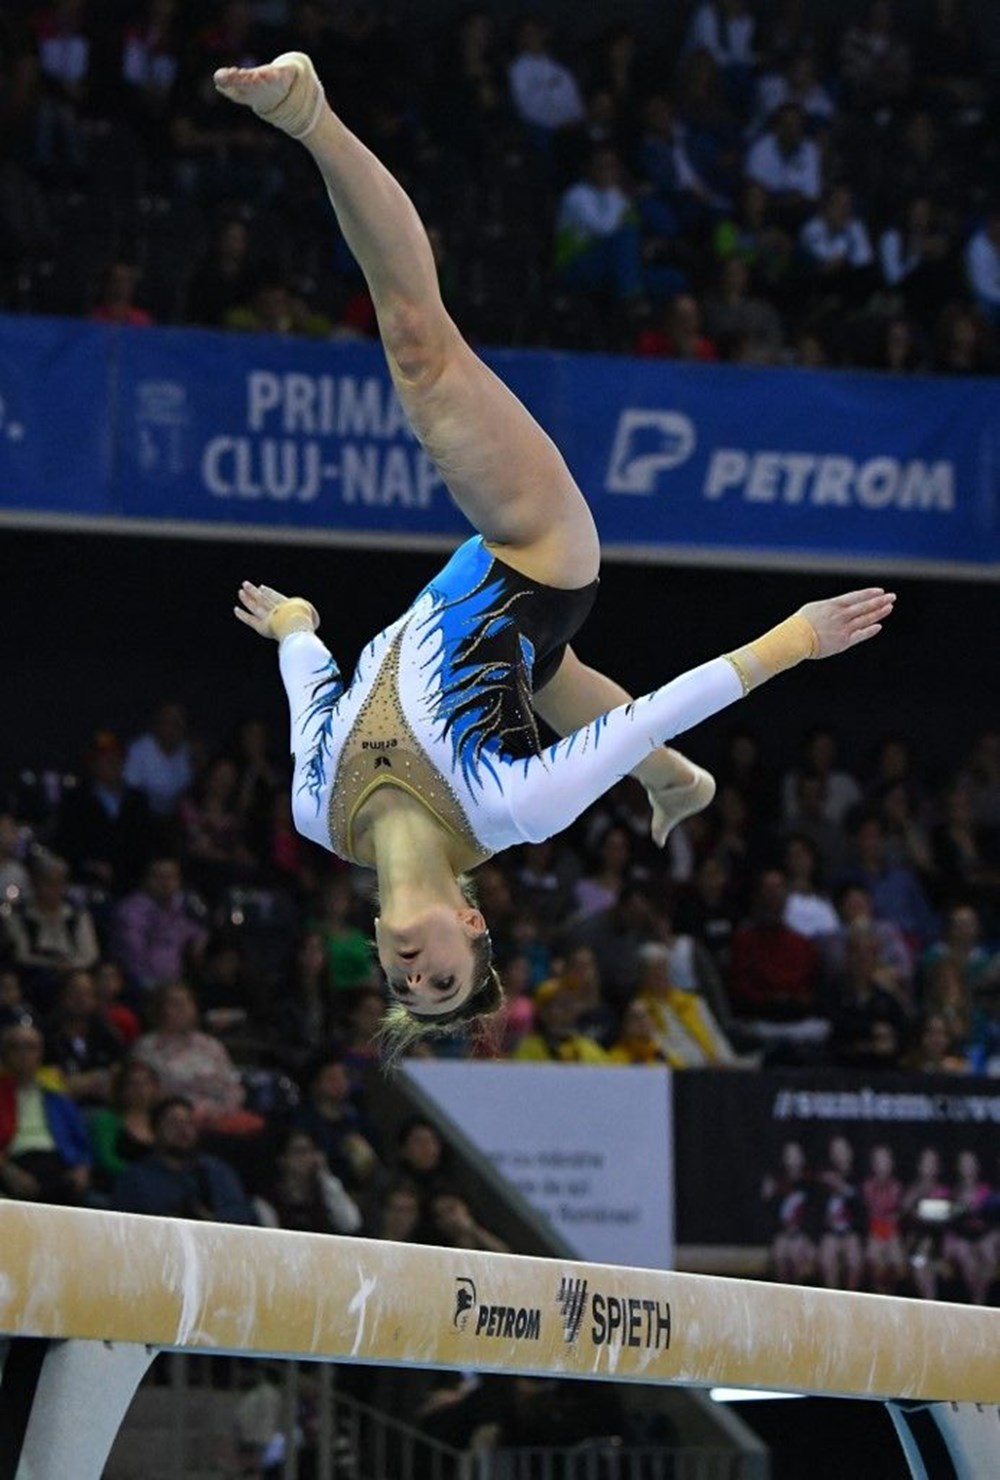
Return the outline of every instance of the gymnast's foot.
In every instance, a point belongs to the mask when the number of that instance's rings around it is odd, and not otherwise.
[[[677,759],[682,760],[687,772],[692,774],[692,779],[664,784],[647,785],[646,789],[652,808],[652,838],[657,847],[663,847],[671,830],[684,819],[701,811],[710,805],[715,795],[716,783],[710,773],[678,754]]]
[[[238,594],[242,607],[234,607],[234,614],[242,622],[260,635],[280,642],[285,637],[300,631],[315,632],[319,625],[319,615],[311,603],[300,597],[288,598],[268,586],[259,586],[243,581]]]
[[[217,90],[232,101],[251,107],[258,116],[296,138],[303,139],[315,129],[325,107],[325,96],[311,60],[302,52],[289,52],[281,55],[267,65],[250,68],[223,67],[214,73],[214,82]]]

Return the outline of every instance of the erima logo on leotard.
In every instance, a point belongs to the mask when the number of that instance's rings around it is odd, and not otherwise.
[[[679,412],[666,410],[631,408],[620,414],[609,462],[606,483],[607,491],[617,493],[652,494],[656,491],[658,475],[681,465],[691,457],[697,445],[695,425],[689,417]]]

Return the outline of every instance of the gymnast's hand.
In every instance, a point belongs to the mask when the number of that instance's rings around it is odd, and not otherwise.
[[[809,656],[819,659],[839,654],[877,635],[882,629],[882,624],[892,612],[896,600],[895,593],[887,593],[881,588],[868,588],[825,600],[809,603],[800,608],[798,614],[808,621],[816,634],[817,642],[816,649]]]
[[[244,580],[237,594],[243,607],[234,607],[234,615],[242,622],[260,635],[278,641],[296,631],[314,632],[319,627],[319,616],[312,604],[300,597],[289,598],[267,586],[259,586]]]

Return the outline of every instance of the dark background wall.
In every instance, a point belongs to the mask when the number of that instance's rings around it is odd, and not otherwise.
[[[313,598],[323,616],[322,634],[347,673],[365,640],[400,613],[442,561],[437,555],[244,543],[236,544],[85,534],[42,534],[2,530],[0,536],[4,681],[0,690],[0,780],[25,766],[74,768],[92,730],[107,726],[126,737],[137,731],[158,699],[176,696],[188,704],[195,729],[216,744],[239,717],[259,713],[271,723],[280,746],[286,733],[285,708],[272,647],[238,625],[230,613],[239,581],[245,577]],[[735,722],[757,729],[776,764],[791,760],[801,733],[813,722],[833,722],[849,755],[859,763],[882,735],[897,730],[913,739],[927,768],[953,765],[978,728],[1000,725],[1000,587],[913,579],[896,583],[900,603],[889,629],[869,647],[828,663],[807,665],[702,728],[690,748],[709,762]],[[598,606],[576,644],[582,656],[640,692],[757,634],[806,600],[872,582],[870,577],[741,572],[611,563],[605,566]]]

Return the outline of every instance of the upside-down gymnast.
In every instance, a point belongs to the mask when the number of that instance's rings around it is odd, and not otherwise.
[[[493,1012],[502,1000],[485,921],[470,894],[464,873],[502,849],[558,833],[627,772],[645,784],[653,809],[653,836],[661,847],[672,825],[711,802],[714,780],[665,743],[804,658],[827,658],[877,634],[895,596],[873,588],[809,604],[763,637],[636,700],[609,678],[581,663],[569,644],[592,606],[598,585],[599,544],[591,513],[556,447],[516,398],[467,346],[442,304],[431,249],[415,208],[396,180],[331,111],[309,58],[290,52],[268,66],[217,71],[218,90],[304,143],[322,174],[341,229],[367,280],[394,385],[411,426],[477,534],[462,545],[402,616],[367,645],[348,686],[318,635],[319,616],[308,601],[244,582],[235,615],[261,635],[276,639],[292,716],[293,812],[298,831],[342,857],[377,870],[379,906],[375,940],[393,1004],[387,1015],[390,1051],[399,1052],[411,1037]],[[536,716],[564,739],[543,748]]]

